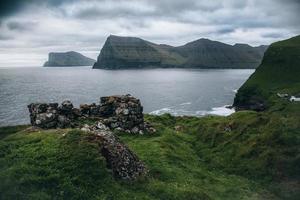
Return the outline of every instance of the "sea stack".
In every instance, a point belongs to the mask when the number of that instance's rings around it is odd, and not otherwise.
[[[77,66],[92,66],[95,62],[95,60],[87,57],[77,52],[71,51],[67,52],[53,52],[49,53],[47,62],[45,62],[44,67],[57,67],[64,66],[62,67]]]

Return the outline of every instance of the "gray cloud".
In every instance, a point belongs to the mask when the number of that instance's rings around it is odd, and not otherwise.
[[[10,21],[12,22],[8,22],[7,25],[8,29],[9,29],[13,31],[29,31],[34,29],[34,27],[38,24],[35,22],[24,22]]]
[[[181,45],[187,42],[203,37],[231,44],[238,43],[248,43],[252,45],[266,44],[296,35],[300,33],[300,11],[300,0],[216,0],[212,1],[204,0],[161,0],[157,1],[149,0],[47,0],[43,1],[37,0],[11,0],[9,1],[1,1],[0,6],[0,54],[4,52],[12,57],[28,55],[33,58],[45,59],[49,51],[59,51],[74,50],[88,53],[92,57],[96,57],[107,36],[111,34],[135,36],[159,43],[165,43],[173,45]]]
[[[1,35],[0,33],[0,40],[8,40],[12,39],[12,37],[5,35]]]
[[[284,37],[282,33],[265,33],[267,34],[262,34],[262,36],[268,38],[273,38],[275,39],[279,38],[283,38]]]
[[[46,4],[50,6],[56,6],[63,5],[61,4],[72,2],[77,0],[42,0],[44,1],[36,0],[1,0],[0,3],[0,18],[10,16],[18,12],[19,12],[27,6],[34,5],[32,4],[39,5]]]

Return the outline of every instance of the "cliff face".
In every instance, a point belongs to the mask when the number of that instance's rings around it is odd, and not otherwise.
[[[157,45],[141,39],[133,37],[127,37],[109,36],[106,41],[103,47],[96,63],[95,63],[93,68],[113,69],[132,68],[137,68],[154,67],[158,66],[165,67],[171,66],[171,64],[177,65],[179,58],[175,57],[178,55],[172,56],[168,51],[174,47]]]
[[[244,44],[238,44],[233,46],[219,42],[206,39],[201,39],[176,48],[175,51],[187,58],[184,64],[188,67],[205,68],[253,68],[257,67],[260,63],[262,56],[257,48]]]
[[[261,60],[265,47],[250,47],[252,46],[242,44],[234,46],[206,39],[202,39],[177,47],[166,45],[159,45],[143,40],[139,38],[129,37],[109,36],[107,39],[93,68],[111,69],[134,68],[166,67],[191,68],[254,68],[258,66]]]
[[[53,52],[49,53],[48,57],[48,61],[44,64],[45,67],[56,66],[90,66],[94,64],[95,60],[92,59],[82,55],[82,54],[72,51],[68,52],[61,53]]]
[[[263,110],[273,105],[279,100],[277,93],[288,94],[284,96],[298,96],[300,92],[300,35],[286,40],[278,42],[272,44],[265,53],[261,64],[251,76],[238,91],[233,104],[239,109]]]

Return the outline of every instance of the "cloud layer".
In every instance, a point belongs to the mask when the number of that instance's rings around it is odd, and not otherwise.
[[[267,44],[299,34],[300,30],[299,18],[300,0],[288,0],[284,1],[278,0],[216,0],[212,1],[202,0],[162,0],[158,1],[148,0],[49,0],[42,1],[35,0],[11,0],[6,2],[1,0],[0,11],[0,66],[16,66],[41,65],[47,58],[48,51],[66,51],[71,50],[78,51],[93,58],[97,56],[107,36],[111,34],[129,36],[136,36],[159,43],[165,43],[173,45],[181,45],[187,42],[203,37],[231,44],[238,43],[247,43],[253,45]]]

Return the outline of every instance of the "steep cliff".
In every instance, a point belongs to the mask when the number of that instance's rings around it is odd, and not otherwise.
[[[230,45],[219,42],[206,39],[200,39],[186,44],[182,46],[176,47],[160,44],[160,45],[149,42],[139,38],[131,37],[124,37],[114,36],[110,35],[107,39],[93,68],[111,69],[134,68],[168,67],[187,68],[256,68],[260,63],[263,53],[266,48],[265,46],[253,47],[244,44]]]
[[[44,67],[59,66],[90,66],[94,64],[95,60],[92,59],[82,55],[82,54],[72,51],[68,52],[61,52],[63,53],[53,52],[49,53],[47,62],[45,62]]]
[[[238,91],[233,104],[239,109],[263,110],[273,105],[277,102],[280,101],[279,94],[287,94],[284,96],[296,96],[300,94],[300,35],[287,40],[276,42],[271,45],[265,53],[261,64],[251,76]]]
[[[96,63],[95,63],[93,68],[115,69],[128,68],[134,68],[155,67],[159,66],[161,67],[176,66],[182,62],[183,58],[175,53],[173,54],[168,51],[174,47],[165,46],[161,45],[157,45],[141,39],[133,37],[127,37],[109,36],[106,41],[103,47]]]

